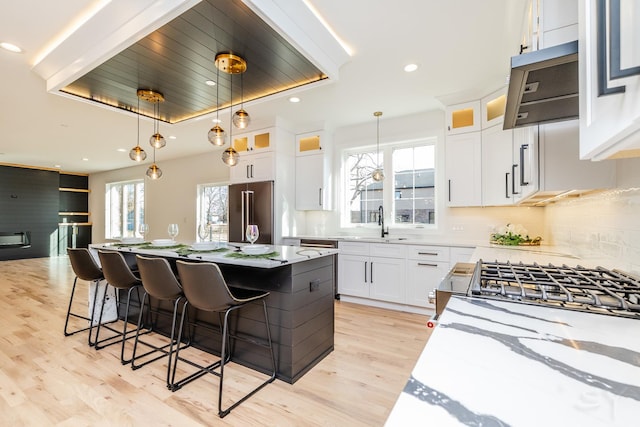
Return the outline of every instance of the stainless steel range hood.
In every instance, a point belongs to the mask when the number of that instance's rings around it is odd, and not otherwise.
[[[505,111],[504,124],[502,128],[506,129],[578,118],[579,111],[578,94],[578,40],[571,42],[511,57],[511,71]]]

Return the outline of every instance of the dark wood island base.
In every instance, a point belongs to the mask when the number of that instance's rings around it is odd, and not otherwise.
[[[293,384],[334,349],[334,270],[335,254],[327,255],[269,268],[217,263],[229,286],[265,290],[271,292],[266,300],[277,367],[277,379]],[[212,354],[220,355],[220,335],[210,329],[218,330],[219,318],[215,313],[205,313],[190,307],[189,315],[191,326],[189,331],[183,331],[184,337],[191,333],[191,345]],[[265,338],[265,330],[261,304],[255,303],[239,311],[231,324],[238,334],[255,336],[260,339]],[[256,351],[256,347],[241,340],[230,343],[233,350],[232,361],[267,373],[271,367],[268,352]],[[172,307],[158,306],[158,301],[152,301],[152,305],[166,312],[168,316],[160,316],[155,322],[154,329],[168,336],[171,328],[170,321]],[[135,261],[135,253],[129,251],[121,251],[130,264]],[[129,321],[136,324],[138,314],[134,309],[130,314]],[[176,256],[163,256],[175,267]],[[198,261],[190,257],[188,261]]]

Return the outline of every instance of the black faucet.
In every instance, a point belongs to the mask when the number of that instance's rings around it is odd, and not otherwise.
[[[381,204],[378,209],[378,223],[381,227],[381,237],[384,238],[386,234],[387,236],[389,233],[389,231],[385,231],[384,226],[384,212],[383,207]]]

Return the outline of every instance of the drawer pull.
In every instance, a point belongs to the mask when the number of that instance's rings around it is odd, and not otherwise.
[[[419,266],[423,266],[434,267],[438,267],[438,265],[437,264],[427,263],[420,263],[420,262],[416,264]]]
[[[436,252],[418,252],[418,255],[422,255],[437,256],[440,254]]]

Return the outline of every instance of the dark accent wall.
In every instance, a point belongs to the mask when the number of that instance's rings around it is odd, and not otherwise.
[[[0,260],[46,257],[50,255],[51,242],[56,240],[58,227],[59,189],[59,173],[55,171],[50,171],[9,166],[0,166],[0,232],[31,232],[31,246],[27,248],[0,248]]]

